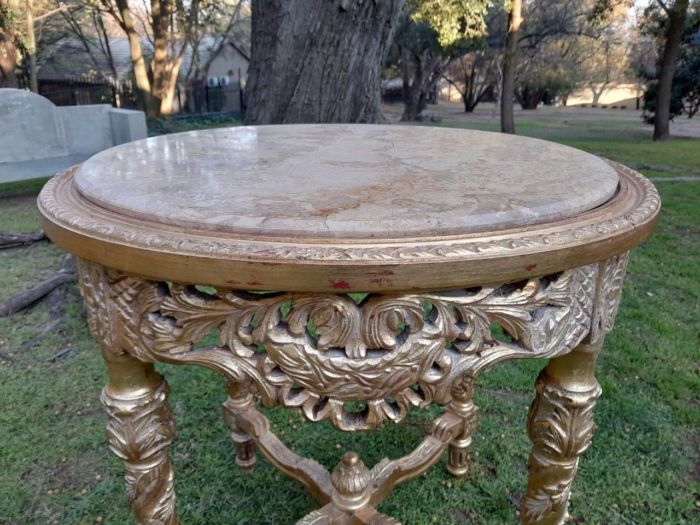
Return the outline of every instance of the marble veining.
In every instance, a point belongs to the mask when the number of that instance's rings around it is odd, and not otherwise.
[[[614,169],[599,158],[576,149],[536,139],[477,131],[407,126],[351,125],[290,125],[214,129],[157,137],[125,144],[97,154],[82,165],[74,179],[81,194],[98,205],[134,217],[191,228],[265,236],[360,238],[397,238],[436,236],[497,230],[569,218],[599,206],[614,196],[619,179]]]

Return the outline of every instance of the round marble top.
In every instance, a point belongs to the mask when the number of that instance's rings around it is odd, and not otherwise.
[[[558,144],[511,135],[429,127],[362,125],[289,125],[216,129],[162,136],[118,146],[95,155],[79,168],[74,180],[81,195],[102,208],[150,222],[177,225],[187,228],[268,237],[378,239],[427,237],[492,231],[567,219],[602,205],[614,195],[618,186],[618,174],[608,163],[590,154]]]

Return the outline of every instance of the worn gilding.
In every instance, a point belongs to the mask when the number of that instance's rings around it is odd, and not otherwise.
[[[472,397],[477,376],[499,362],[518,358],[550,358],[536,384],[536,395],[528,416],[528,434],[533,443],[519,516],[524,525],[559,525],[567,519],[569,497],[581,454],[590,446],[595,425],[592,412],[601,390],[592,372],[605,335],[614,327],[629,251],[651,235],[660,206],[658,195],[650,182],[631,170],[570,149],[526,139],[470,132],[363,126],[294,126],[204,132],[142,142],[109,152],[48,182],[38,201],[47,233],[56,243],[79,256],[79,273],[90,329],[108,365],[109,383],[101,396],[107,410],[109,446],[125,463],[128,496],[139,524],[176,524],[174,473],[167,456],[175,431],[165,380],[153,370],[153,362],[200,365],[227,377],[228,398],[222,407],[240,468],[253,468],[257,450],[284,473],[299,481],[322,506],[298,520],[299,525],[399,524],[376,509],[397,484],[420,476],[447,451],[447,471],[460,478],[469,474],[469,452],[480,412]],[[369,469],[353,451],[347,451],[331,472],[315,461],[292,452],[274,433],[257,403],[299,409],[311,421],[327,420],[341,431],[360,431],[403,420],[407,413],[437,403],[443,410],[422,442],[405,457],[381,460]],[[453,152],[446,139],[464,147]]]

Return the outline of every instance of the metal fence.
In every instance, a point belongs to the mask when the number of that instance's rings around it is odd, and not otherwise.
[[[75,78],[67,78],[53,79],[38,79],[38,92],[58,106],[100,104],[110,104],[117,108],[139,109],[139,100],[136,89],[132,82],[122,82],[115,84],[104,82]],[[234,83],[228,86],[218,87],[212,87],[205,85],[193,85],[177,88],[173,104],[175,113],[231,113],[244,114],[245,106],[243,93],[238,84]],[[28,87],[28,82],[20,82],[20,87]]]

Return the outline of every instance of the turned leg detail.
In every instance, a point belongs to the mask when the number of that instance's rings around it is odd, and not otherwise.
[[[463,423],[461,430],[457,437],[449,443],[447,469],[450,474],[459,478],[466,476],[469,466],[469,449],[472,443],[472,436],[477,428],[478,420],[478,408],[473,402],[474,377],[464,376],[461,381],[453,388],[452,399],[448,410],[462,419]]]
[[[553,359],[541,373],[536,383],[536,396],[528,414],[528,434],[533,443],[533,448],[528,461],[528,489],[522,500],[520,514],[522,523],[526,525],[558,525],[564,522],[568,515],[568,504],[572,483],[577,470],[579,458],[589,447],[595,427],[593,418],[594,406],[602,390],[594,377],[594,363],[601,345],[582,344],[569,354]]]
[[[110,382],[102,391],[101,400],[108,415],[107,432],[110,449],[123,460],[126,470],[125,478],[128,497],[138,525],[178,525],[175,509],[174,473],[168,458],[168,449],[175,436],[174,419],[166,401],[168,390],[167,382],[154,370],[152,365],[139,362],[130,358],[108,363]]]
[[[253,467],[256,462],[255,444],[251,436],[241,429],[238,424],[236,414],[241,410],[256,406],[253,397],[245,385],[231,381],[227,386],[229,396],[222,406],[224,418],[231,431],[230,435],[235,447],[235,459],[236,463],[240,468],[249,469]]]

